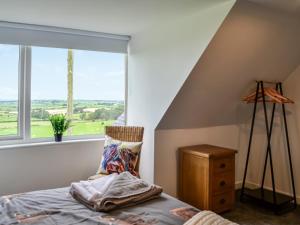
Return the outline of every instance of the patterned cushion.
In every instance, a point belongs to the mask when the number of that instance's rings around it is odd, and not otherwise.
[[[113,139],[107,135],[104,146],[104,151],[102,157],[101,163],[97,173],[103,174],[118,173],[122,172],[127,171],[136,176],[138,175],[135,169],[138,160],[138,156],[142,146],[142,142],[125,142],[118,140]]]

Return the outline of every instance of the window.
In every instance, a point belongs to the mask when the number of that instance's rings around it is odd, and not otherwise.
[[[118,53],[111,53],[91,51],[60,49],[56,48],[32,47],[31,80],[31,138],[53,137],[52,129],[48,119],[49,115],[54,114],[67,114],[72,121],[72,126],[66,133],[67,136],[89,135],[98,135],[104,133],[104,126],[111,125],[124,114],[125,78],[125,55]]]
[[[0,139],[19,136],[19,97],[18,99],[19,93],[19,59],[19,46],[15,45],[4,45],[0,44]]]
[[[114,124],[123,125],[125,121],[126,83],[127,55],[128,43],[130,36],[56,27],[16,23],[0,21],[0,145],[15,144],[29,142],[49,141],[53,139],[53,129],[48,119],[51,114],[66,114],[71,120],[72,127],[64,134],[65,139],[90,138],[102,136],[104,132],[104,126]]]
[[[69,134],[75,135],[98,134],[104,134],[104,126],[114,124],[124,114],[125,84],[125,62],[124,54],[114,53],[95,52],[91,51],[73,50],[74,70],[74,88],[73,92],[74,96],[73,109],[73,126]]]
[[[53,138],[53,133],[51,125],[48,119],[51,114],[66,114],[72,121],[72,127],[66,132],[65,136],[70,137],[100,135],[104,135],[104,126],[119,123],[124,124],[125,98],[125,72],[126,68],[125,61],[126,54],[95,51],[29,46],[5,45],[0,45],[0,140],[5,140],[11,137],[22,139],[49,138]],[[19,109],[21,104],[25,106],[25,110],[21,111]],[[20,100],[19,99],[19,93],[22,93]],[[30,68],[25,71],[25,67]],[[29,111],[26,115],[26,110]]]
[[[64,49],[36,47],[32,47],[31,51],[32,56],[31,63],[31,138],[53,137],[53,134],[51,125],[48,119],[50,114],[66,114],[67,98],[67,51]]]

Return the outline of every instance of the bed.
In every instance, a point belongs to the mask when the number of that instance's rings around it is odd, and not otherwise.
[[[76,224],[81,225],[107,224],[114,225],[155,225],[164,224],[177,225],[182,224],[198,212],[195,208],[172,197],[164,193],[158,198],[135,206],[114,210],[108,213],[96,212],[89,209],[75,200],[69,193],[69,188],[54,189],[30,192],[4,196],[0,197],[0,225],[24,224],[63,225],[72,225]]]

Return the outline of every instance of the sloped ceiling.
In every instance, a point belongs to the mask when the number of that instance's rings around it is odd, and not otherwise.
[[[71,28],[110,33],[116,34],[133,35],[138,32],[151,26],[161,23],[161,21],[172,20],[177,16],[187,15],[195,13],[200,9],[210,7],[219,2],[223,2],[227,0],[163,0],[77,0],[28,0],[24,1],[14,0],[0,0],[0,20],[15,22]]]
[[[288,10],[281,10],[284,8],[268,4],[260,4],[249,1],[238,1],[229,14],[185,82],[165,114],[156,129],[169,129],[196,128],[234,124],[241,122],[247,118],[242,115],[246,112],[241,105],[240,99],[249,89],[253,85],[255,80],[262,80],[283,81],[293,72],[300,63],[300,13],[292,13]]]

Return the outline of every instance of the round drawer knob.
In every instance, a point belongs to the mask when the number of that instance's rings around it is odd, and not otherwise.
[[[227,164],[223,163],[221,165],[220,163],[220,168],[223,169],[227,166],[225,165]]]
[[[221,188],[222,187],[226,185],[226,182],[225,181],[221,181],[220,184]]]
[[[226,200],[225,199],[221,199],[220,202],[220,204],[225,204],[226,202]]]

